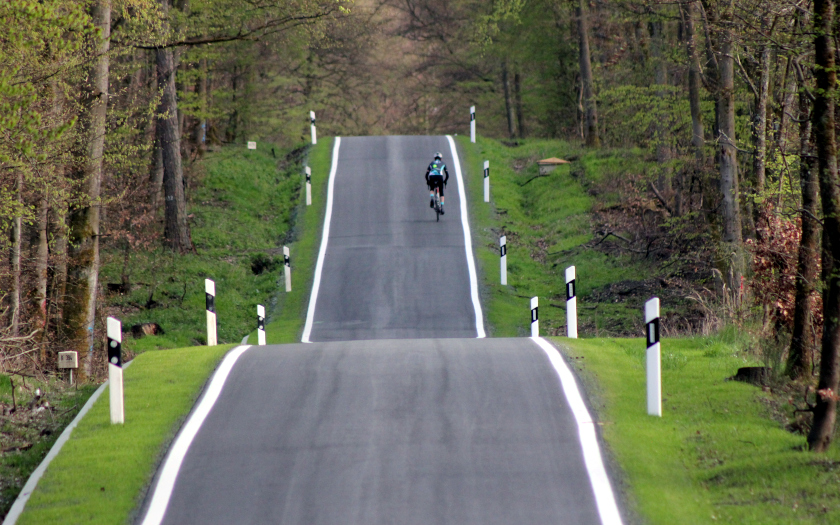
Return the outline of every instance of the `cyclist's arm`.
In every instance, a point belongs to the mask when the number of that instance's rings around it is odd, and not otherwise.
[[[447,184],[449,176],[449,175],[448,171],[446,167],[444,167],[444,175],[445,173],[444,185]]]

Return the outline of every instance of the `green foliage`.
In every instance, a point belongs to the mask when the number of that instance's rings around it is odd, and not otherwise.
[[[661,145],[685,150],[690,142],[691,119],[688,101],[678,86],[643,86],[624,85],[602,90],[599,98],[604,130],[604,138],[612,145],[631,146],[636,145],[653,149]],[[707,103],[707,109],[712,110],[711,103]]]

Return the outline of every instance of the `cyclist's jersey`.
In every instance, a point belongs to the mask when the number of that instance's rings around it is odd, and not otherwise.
[[[442,161],[435,159],[429,166],[427,171],[429,176],[442,176],[446,171],[446,166]]]

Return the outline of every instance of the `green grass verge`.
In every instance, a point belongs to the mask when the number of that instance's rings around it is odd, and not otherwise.
[[[67,523],[116,524],[129,522],[167,447],[193,405],[206,381],[231,345],[146,352],[136,358],[124,375],[126,424],[111,426],[107,391],[76,428],[58,456],[52,462],[33,493],[18,524]]]
[[[608,335],[642,329],[638,305],[631,302],[618,304],[600,303],[592,310],[586,303],[587,297],[594,289],[623,280],[640,279],[654,270],[649,264],[629,257],[614,257],[585,246],[592,239],[590,213],[595,201],[586,188],[621,175],[623,171],[640,170],[644,164],[641,153],[633,150],[587,151],[564,141],[543,139],[523,141],[518,147],[508,147],[493,139],[479,137],[474,145],[465,137],[458,137],[463,156],[462,167],[465,173],[470,207],[470,218],[475,237],[476,257],[485,277],[482,301],[485,307],[492,335],[504,337],[530,335],[529,298],[535,296],[540,297],[540,322],[543,333],[565,335],[565,267],[576,265],[580,333],[584,336]],[[573,164],[561,166],[547,176],[539,177],[536,161],[545,157],[578,158]],[[499,237],[503,234],[507,236],[508,286],[499,285]],[[491,168],[491,204],[483,203],[483,160],[489,160]],[[607,203],[618,196],[598,195],[599,203]]]
[[[645,344],[643,339],[555,340],[566,352],[586,384],[590,399],[599,413],[602,433],[623,472],[631,503],[646,522],[653,524],[705,524],[714,522],[747,524],[840,523],[840,449],[835,446],[828,454],[818,455],[803,450],[805,437],[789,433],[772,417],[770,395],[751,385],[725,380],[739,368],[748,364],[736,345],[730,328],[721,335],[707,338],[665,339],[662,344],[663,418],[646,415],[644,356]]]
[[[286,293],[284,284],[279,284],[276,299],[269,310],[266,328],[266,339],[268,344],[299,343],[305,320],[323,228],[323,222],[326,209],[327,189],[332,157],[333,141],[325,138],[309,150],[308,164],[312,173],[312,206],[305,206],[305,188],[301,189],[299,209],[292,240],[290,245],[292,272],[292,292]],[[255,329],[249,337],[249,343],[256,343]]]
[[[230,146],[209,154],[192,168],[193,176],[199,180],[190,198],[191,232],[196,252],[180,255],[164,249],[133,249],[126,260],[123,252],[111,249],[103,255],[102,282],[120,282],[122,272],[126,273],[132,288],[128,294],[110,297],[110,305],[118,310],[125,329],[136,323],[156,322],[166,331],[164,335],[144,337],[140,339],[124,338],[124,349],[138,353],[146,350],[201,345],[206,343],[204,278],[212,278],[216,283],[217,334],[219,343],[237,343],[256,327],[256,304],[263,304],[271,312],[271,305],[282,292],[283,258],[280,248],[294,239],[300,214],[303,186],[302,167],[297,158],[284,159],[289,152],[281,151],[276,159],[268,146],[250,151],[241,146]],[[254,265],[262,265],[263,271],[255,274]]]

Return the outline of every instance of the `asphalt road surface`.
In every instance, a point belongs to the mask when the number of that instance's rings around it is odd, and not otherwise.
[[[577,422],[546,353],[530,339],[478,339],[453,168],[446,194],[446,215],[436,224],[423,181],[424,170],[436,150],[451,164],[449,145],[444,137],[369,137],[342,139],[336,176],[332,222],[309,344],[251,347],[239,357],[181,462],[162,522],[173,525],[210,524],[380,525],[391,524],[515,525],[594,524],[601,522],[581,446]]]
[[[386,136],[342,138],[335,180],[332,221],[310,341],[337,341],[392,338],[476,337],[475,316],[471,300],[458,192],[449,144],[445,137]],[[451,175],[445,191],[445,214],[438,223],[429,203],[424,174],[436,151],[442,153]]]

